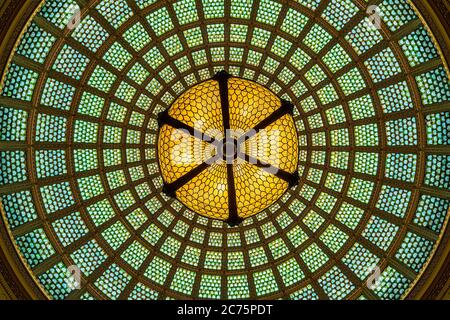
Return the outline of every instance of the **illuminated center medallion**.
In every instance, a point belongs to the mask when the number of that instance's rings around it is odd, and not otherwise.
[[[238,78],[232,77],[223,71],[217,74],[213,79],[205,81],[189,89],[176,100],[170,108],[159,115],[158,159],[164,182],[163,193],[176,198],[191,210],[207,217],[226,221],[233,226],[271,206],[285,194],[287,190],[298,183],[298,138],[293,117],[293,105],[286,101],[280,99],[268,89],[254,82]]]

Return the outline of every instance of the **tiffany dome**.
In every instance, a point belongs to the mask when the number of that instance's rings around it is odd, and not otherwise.
[[[196,85],[185,93],[168,109],[160,114],[158,118],[161,129],[159,135],[159,159],[160,167],[165,184],[162,190],[169,196],[176,197],[194,211],[211,218],[227,221],[229,225],[233,226],[269,207],[289,189],[298,183],[298,142],[295,125],[292,117],[293,107],[289,102],[282,101],[267,89],[251,81],[231,77],[226,71],[220,71],[213,79]]]
[[[450,90],[447,59],[450,55],[442,1],[368,0],[170,0],[60,0],[30,1],[16,0],[0,6],[1,31],[0,86],[0,268],[14,283],[0,280],[14,297],[45,299],[395,299],[430,297],[442,286],[439,277],[449,250],[450,164]],[[200,167],[209,159],[194,152],[172,159],[178,141],[196,141],[201,152],[210,149],[212,155],[223,154],[216,162]],[[281,145],[275,152],[266,139],[256,139],[263,126],[269,135],[281,134]],[[248,139],[227,135],[225,129],[237,127],[244,133],[255,128],[256,135]],[[67,281],[70,270],[79,270],[79,286],[72,288]],[[376,270],[380,274],[376,287],[366,284]],[[194,135],[202,123],[202,139]],[[213,135],[210,128],[223,133]]]

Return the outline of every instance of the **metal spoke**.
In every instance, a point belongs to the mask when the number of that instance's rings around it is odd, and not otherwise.
[[[264,129],[281,118],[285,115],[289,114],[293,115],[294,105],[286,100],[282,100],[281,106],[269,116],[256,125],[256,126],[243,135],[238,139],[238,144],[241,144],[250,139],[260,132],[260,131]]]
[[[163,189],[163,191],[167,196],[175,198],[176,196],[176,191],[193,179],[209,167],[211,166],[211,164],[215,162],[216,157],[212,157],[184,175],[173,182],[172,183],[164,184]]]
[[[256,166],[266,172],[272,174],[277,177],[289,183],[289,188],[290,188],[298,184],[299,180],[299,175],[297,169],[294,173],[290,173],[286,171],[272,165],[264,162],[245,153],[238,153],[238,158],[244,160],[250,164]]]
[[[216,139],[189,125],[188,125],[177,119],[176,119],[169,115],[168,110],[166,110],[158,115],[158,122],[160,129],[164,125],[168,125],[176,129],[180,129],[188,132],[192,136],[203,141],[210,143],[217,146],[221,143]]]
[[[225,142],[234,138],[231,135],[230,115],[229,108],[229,103],[228,80],[230,76],[226,71],[218,72],[214,78],[219,84],[222,112],[223,126],[225,137]],[[240,224],[244,220],[238,216],[238,212],[236,194],[235,184],[234,177],[234,165],[227,160],[227,174],[228,196],[229,216],[227,222],[231,226],[236,226]]]

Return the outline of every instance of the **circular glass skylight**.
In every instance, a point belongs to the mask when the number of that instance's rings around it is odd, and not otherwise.
[[[429,30],[409,2],[402,0],[377,0],[379,16],[375,20],[366,0],[309,0],[287,1],[265,0],[187,0],[167,1],[145,0],[45,0],[28,23],[12,53],[7,69],[2,76],[0,99],[0,191],[2,215],[18,253],[42,292],[53,299],[226,299],[230,298],[353,299],[404,299],[419,280],[441,240],[449,216],[450,196],[450,87],[446,66]],[[243,222],[234,227],[219,219],[227,220],[226,203],[220,217],[209,218],[184,199],[186,206],[164,193],[164,184],[177,176],[172,167],[164,171],[158,152],[171,146],[158,136],[162,116],[191,87],[216,93],[210,95],[212,106],[220,104],[217,85],[209,80],[225,69],[242,92],[255,82],[264,88],[259,93],[281,103],[276,96],[293,103],[294,134],[290,117],[282,130],[289,129],[289,157],[297,146],[299,183],[291,189],[277,185],[263,199],[274,199],[242,211]],[[236,117],[230,112],[230,126],[249,128],[271,113],[253,112],[240,103],[241,94],[236,94]],[[212,128],[224,121],[215,107],[214,112],[189,112],[187,121],[197,118]],[[67,285],[67,271],[72,265],[81,271],[81,288],[74,290]],[[367,286],[367,280],[377,267],[381,274],[376,287]],[[213,183],[227,176],[224,167],[217,169]],[[298,168],[296,162],[286,159],[288,173]]]
[[[283,102],[267,89],[256,83],[247,80],[231,77],[225,72],[220,72],[212,80],[201,83],[188,90],[168,109],[159,115],[159,123],[162,128],[159,133],[158,157],[162,175],[165,182],[163,190],[168,196],[175,197],[192,210],[205,216],[226,221],[233,227],[245,219],[262,211],[274,203],[291,187],[297,184],[299,179],[297,170],[298,156],[298,142],[296,130],[292,115],[293,106],[287,102]]]

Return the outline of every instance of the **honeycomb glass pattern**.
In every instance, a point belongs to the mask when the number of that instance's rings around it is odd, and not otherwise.
[[[177,185],[174,196],[193,211],[210,218],[224,220],[230,219],[233,210],[243,219],[253,216],[275,203],[290,187],[290,183],[274,175],[278,169],[290,175],[297,171],[298,157],[298,149],[297,134],[293,119],[290,114],[275,118],[270,123],[241,144],[239,140],[282,108],[281,100],[269,90],[256,83],[243,79],[231,77],[225,80],[225,94],[219,80],[208,80],[193,87],[180,96],[168,110],[167,115],[161,114],[163,123],[159,132],[158,149],[158,157],[163,179],[170,186]],[[223,158],[228,143],[227,130],[236,143],[235,147],[236,158],[231,161]],[[258,166],[259,161],[268,165],[264,167]],[[183,123],[180,124],[170,118],[163,117],[171,117]],[[198,169],[206,164],[208,169]],[[207,144],[214,138],[216,143]],[[228,170],[228,165],[233,166],[232,171]],[[267,169],[275,169],[271,174]],[[224,129],[227,122],[229,129]],[[243,155],[239,159],[239,151]],[[222,143],[216,142],[223,139]]]
[[[212,130],[221,130],[223,127],[220,103],[220,96],[218,83],[215,81],[207,81],[192,88],[183,94],[170,108],[169,115],[182,122],[188,125],[198,129],[206,133]]]
[[[45,298],[60,299],[396,299],[412,298],[425,280],[427,267],[448,239],[450,168],[449,136],[450,100],[448,53],[437,44],[440,38],[407,0],[364,1],[360,0],[219,0],[44,0],[29,2],[29,12],[36,12],[19,22],[14,31],[2,26],[13,38],[2,48],[0,92],[0,213],[8,233],[1,236],[12,257],[24,264]],[[230,168],[223,159],[203,169],[201,164],[221,151],[218,147],[225,137],[220,83],[214,77],[224,69],[228,74],[230,126],[244,134],[292,102],[292,113],[282,114],[266,126],[266,133],[258,132],[239,144],[239,151],[257,164],[241,161]],[[79,266],[83,280],[80,290],[70,290],[64,280],[70,265]],[[231,206],[228,195],[234,192],[240,204],[237,216],[246,219],[235,225],[227,224]],[[376,3],[381,14],[380,28],[369,27],[367,15]],[[168,196],[169,186],[198,168],[198,175]],[[380,267],[380,284],[372,290],[365,284],[374,266]],[[205,141],[190,134],[198,126],[212,137],[223,136],[215,141]],[[161,153],[174,153],[184,160],[179,163],[161,157]],[[268,141],[279,136],[282,158]],[[80,24],[73,27],[73,8],[80,7]],[[298,183],[291,188],[286,179],[298,171]],[[168,109],[171,122],[161,127],[161,117]],[[228,186],[230,172],[234,179],[234,190]],[[181,153],[183,143],[190,146],[187,153]],[[160,140],[172,141],[161,146]]]
[[[281,104],[278,98],[268,90],[255,83],[254,83],[240,79],[230,79],[229,84],[230,110],[230,124],[232,129],[245,132],[253,128],[260,122],[266,118],[277,109],[279,108]]]

